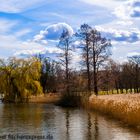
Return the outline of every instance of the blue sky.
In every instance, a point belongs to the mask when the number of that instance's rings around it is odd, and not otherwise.
[[[86,23],[92,26],[97,28],[102,34],[104,36],[112,40],[112,58],[117,61],[122,62],[126,61],[127,57],[133,55],[140,54],[140,0],[77,0],[17,0],[0,0],[0,58],[6,58],[12,56],[25,56],[31,55],[37,53],[44,53],[49,56],[53,56],[60,52],[60,51],[56,46],[59,37],[61,33],[64,28],[68,29],[71,34],[72,34],[79,28],[81,24]],[[74,56],[74,61],[78,61],[80,59],[76,52]]]

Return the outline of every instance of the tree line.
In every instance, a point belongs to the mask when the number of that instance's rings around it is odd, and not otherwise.
[[[71,36],[67,30],[63,30],[58,43],[57,46],[61,51],[58,55],[58,60],[53,60],[42,54],[37,54],[29,59],[10,58],[6,60],[0,60],[0,94],[5,96],[5,100],[18,101],[22,102],[29,99],[30,95],[35,95],[43,93],[56,92],[69,94],[74,93],[83,93],[90,94],[94,92],[95,95],[97,95],[102,91],[103,91],[109,94],[111,90],[111,93],[136,92],[138,93],[140,90],[140,56],[136,55],[131,57],[128,57],[128,61],[122,64],[116,62],[110,58],[111,54],[111,47],[112,47],[110,39],[103,37],[101,33],[87,24],[83,24],[77,32],[72,36]],[[81,56],[79,64],[80,68],[73,69],[70,64],[73,63],[73,53],[77,48],[79,52],[76,54]],[[78,45],[73,44],[77,41]]]
[[[128,61],[124,63],[120,64],[116,62],[110,58],[111,54],[111,40],[106,38],[101,35],[101,33],[87,24],[83,24],[77,32],[71,37],[67,30],[64,30],[59,40],[58,47],[62,52],[58,55],[58,62],[53,61],[49,64],[53,66],[53,75],[52,79],[54,80],[52,86],[54,88],[50,88],[50,90],[58,92],[64,92],[67,94],[74,93],[72,92],[88,93],[90,94],[94,92],[95,95],[98,95],[100,91],[104,91],[105,94],[114,93],[133,92],[138,93],[140,89],[139,87],[140,83],[140,55],[135,55],[131,57],[128,57]],[[79,63],[80,67],[76,70],[71,68],[71,64],[73,60],[72,52],[78,48],[81,53],[77,55],[81,55],[81,59]],[[76,41],[79,41],[79,43],[76,47],[72,44]],[[51,86],[51,80],[50,83]],[[43,84],[46,85],[48,84]]]

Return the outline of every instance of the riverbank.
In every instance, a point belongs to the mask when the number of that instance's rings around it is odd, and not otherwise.
[[[114,118],[121,121],[130,126],[136,127],[136,128],[140,129],[140,94],[118,94],[116,95],[101,95],[97,97],[94,95],[91,96],[89,100],[89,104],[91,109],[102,113],[113,117]]]
[[[29,100],[29,103],[49,103],[47,104],[51,103],[55,103],[59,101],[61,96],[59,94],[55,94],[51,93],[50,94],[46,94],[35,96],[31,96]]]

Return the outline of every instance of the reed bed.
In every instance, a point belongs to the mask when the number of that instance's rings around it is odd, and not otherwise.
[[[140,94],[118,94],[116,95],[101,95],[96,97],[95,95],[91,95],[89,101],[89,102],[91,109],[98,111],[102,113],[104,113],[108,115],[111,115],[112,117],[124,122],[125,123],[131,126],[133,126],[139,128],[140,128]]]

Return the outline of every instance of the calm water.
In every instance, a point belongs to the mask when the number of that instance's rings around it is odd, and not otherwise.
[[[7,135],[11,135],[15,136],[20,135],[20,136],[31,135],[35,135],[35,136],[39,135],[46,136],[50,135],[50,137],[46,137],[55,140],[140,140],[140,134],[132,132],[133,131],[126,128],[122,128],[118,122],[115,122],[104,117],[96,113],[87,112],[83,110],[75,109],[65,109],[60,107],[52,106],[54,105],[38,104],[15,105],[10,104],[8,105],[0,104],[0,139],[2,139],[2,136]]]

